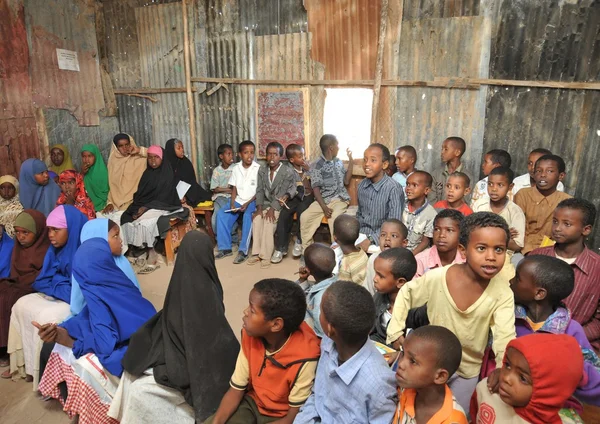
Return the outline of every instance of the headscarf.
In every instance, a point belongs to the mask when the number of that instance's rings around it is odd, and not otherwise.
[[[15,241],[5,232],[7,231],[2,230],[0,242],[0,279],[9,277],[10,273],[11,258]]]
[[[194,231],[186,234],[183,239],[165,299],[163,309],[153,317],[131,337],[129,349],[122,361],[125,370],[138,377],[148,368],[153,368],[154,378],[159,384],[182,391],[187,403],[194,407],[197,422],[202,422],[216,410],[222,397],[228,389],[228,380],[234,369],[239,349],[239,344],[225,316],[222,287],[216,270],[211,239],[207,235]]]
[[[177,194],[174,174],[169,163],[164,160],[159,167],[155,169],[148,167],[144,172],[139,182],[138,189],[134,195],[133,202],[122,215],[121,220],[121,225],[133,221],[133,215],[136,214],[139,208],[144,207],[148,209],[156,209],[166,211],[174,211],[181,208],[181,202]]]
[[[7,175],[0,177],[0,184],[9,183],[15,187],[15,195],[12,199],[6,200],[0,197],[0,226],[3,226],[6,232],[10,237],[14,237],[14,222],[18,214],[22,213],[23,207],[19,200],[19,183],[17,179],[11,175]]]
[[[121,376],[123,370],[121,362],[131,336],[145,322],[157,312],[149,301],[143,298],[139,290],[116,264],[107,241],[100,238],[93,238],[82,243],[74,258],[73,275],[79,283],[80,289],[87,304],[78,315],[61,324],[75,341],[72,351],[76,358],[92,352],[97,356],[101,364],[113,375]]]
[[[190,206],[194,207],[200,203],[211,199],[211,194],[198,184],[195,171],[191,162],[187,157],[179,158],[175,152],[175,145],[180,141],[177,139],[171,139],[167,141],[165,148],[165,160],[169,162],[174,172],[176,184],[183,181],[191,185],[188,191],[185,195]]]
[[[93,238],[100,238],[108,241],[109,225],[109,219],[96,219],[86,223],[82,229],[80,238],[82,243]],[[86,304],[78,282],[73,274],[71,282],[71,288],[70,309],[73,316],[79,314]],[[140,286],[135,273],[130,263],[124,255],[113,256],[114,262],[134,285],[136,286],[141,294]]]
[[[47,170],[46,166],[40,159],[28,159],[22,164],[19,177],[20,189],[20,201],[25,209],[34,209],[39,211],[46,216],[55,208],[57,200],[61,193],[59,186],[50,178],[47,185],[43,186],[38,184],[35,180],[34,175],[41,173]]]
[[[134,193],[136,191],[142,175],[147,166],[147,162],[146,158],[140,155],[135,155],[123,156],[118,150],[114,141],[108,161],[109,189],[108,203],[112,204],[116,210],[125,210],[133,200]],[[136,145],[133,137],[128,136],[132,147]]]
[[[70,205],[59,206],[51,212],[47,219],[47,226],[57,228],[66,228],[68,231],[68,238],[66,244],[60,248],[50,247],[45,256],[43,266],[32,287],[36,291],[61,300],[68,303],[71,296],[71,274],[73,262],[73,258],[80,243],[80,234],[83,227],[88,221],[87,217],[74,207]]]
[[[564,334],[559,335],[543,333],[537,333],[514,339],[507,345],[506,353],[512,347],[523,354],[529,365],[532,381],[532,396],[528,404],[521,408],[514,408],[518,415],[528,422],[558,424],[562,422],[558,414],[567,399],[572,396],[583,376],[583,358],[579,344],[574,337]]]
[[[91,200],[88,196],[86,192],[82,175],[74,170],[68,170],[61,173],[59,177],[59,183],[67,182],[71,180],[75,180],[75,191],[74,195],[75,201],[74,206],[90,220],[96,218],[95,208]],[[57,201],[57,205],[62,205],[66,204],[67,198],[66,194],[62,192]]]
[[[153,145],[148,148],[148,154],[152,154],[157,156],[161,158],[162,160],[163,156],[163,150],[160,146],[156,145]]]
[[[74,170],[75,168],[72,161],[69,151],[67,147],[61,144],[57,144],[50,147],[50,152],[54,149],[58,149],[62,151],[64,156],[64,159],[61,165],[55,166],[52,161],[48,169],[59,175],[66,170]]]
[[[88,152],[94,155],[96,161],[88,170],[84,177],[85,188],[87,193],[94,205],[95,211],[102,211],[106,206],[109,190],[108,170],[101,154],[97,146],[93,144],[87,144],[82,147],[82,152]]]
[[[42,268],[45,255],[50,245],[48,237],[48,231],[45,223],[46,219],[42,213],[36,210],[26,209],[16,219],[15,226],[26,225],[25,228],[35,234],[35,241],[30,247],[26,248],[22,247],[20,243],[15,243],[11,260],[11,270],[9,280],[17,285],[29,288],[35,280]]]

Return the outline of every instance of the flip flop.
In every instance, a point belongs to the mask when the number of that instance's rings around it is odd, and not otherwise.
[[[12,378],[12,374],[9,368],[8,370],[5,370],[1,375],[0,373],[0,378],[5,379],[10,379]]]
[[[270,261],[264,260],[262,260],[260,265],[261,269],[266,269],[271,267],[271,265]]]
[[[260,256],[253,256],[249,258],[246,263],[248,264],[246,265],[251,265],[251,266],[256,264],[262,261],[261,260],[259,257]]]
[[[149,274],[153,272],[157,269],[160,268],[160,265],[147,265],[139,271],[138,270],[138,274]]]

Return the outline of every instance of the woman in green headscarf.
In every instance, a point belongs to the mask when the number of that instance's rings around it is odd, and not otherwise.
[[[105,163],[97,146],[93,144],[87,144],[83,146],[81,155],[82,159],[82,167],[81,172],[84,176],[84,184],[87,192],[94,205],[95,210],[98,212],[102,211],[106,206],[109,190],[108,171]]]

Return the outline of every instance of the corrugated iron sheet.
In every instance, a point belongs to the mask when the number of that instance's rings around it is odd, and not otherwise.
[[[255,35],[275,35],[302,32],[307,32],[308,28],[307,15],[301,0],[240,0],[240,22],[241,30],[252,30]]]
[[[418,153],[418,167],[422,169],[432,169],[439,165],[441,145],[444,139],[449,136],[461,136],[467,141],[467,152],[463,158],[469,171],[474,175],[478,175],[482,151],[485,111],[485,101],[487,88],[483,87],[478,90],[454,90],[431,88],[399,87],[396,108],[396,142],[398,146],[408,144],[415,146]],[[432,80],[437,77],[487,77],[487,65],[489,61],[490,41],[490,20],[482,17],[465,17],[461,18],[431,19],[403,22],[399,51],[401,56],[398,78]]]
[[[116,96],[118,108],[118,116],[119,128],[124,132],[132,136],[138,145],[148,147],[152,144],[152,102],[138,97],[121,95]]]
[[[403,20],[412,20],[432,18],[448,18],[453,17],[476,16],[480,15],[480,0],[404,0],[404,9]]]
[[[30,54],[31,58],[30,73],[32,80],[32,94],[35,107],[57,108],[69,110],[77,119],[80,125],[99,125],[98,111],[105,107],[100,77],[94,15],[94,1],[88,0],[75,2],[67,0],[25,0],[25,10],[28,17],[27,22],[28,35],[30,40]],[[77,51],[80,71],[59,70],[56,48]]]

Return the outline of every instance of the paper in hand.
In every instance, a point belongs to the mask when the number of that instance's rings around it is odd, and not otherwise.
[[[186,194],[191,186],[191,185],[183,181],[180,181],[177,185],[176,189],[179,197],[179,199],[183,199]]]

